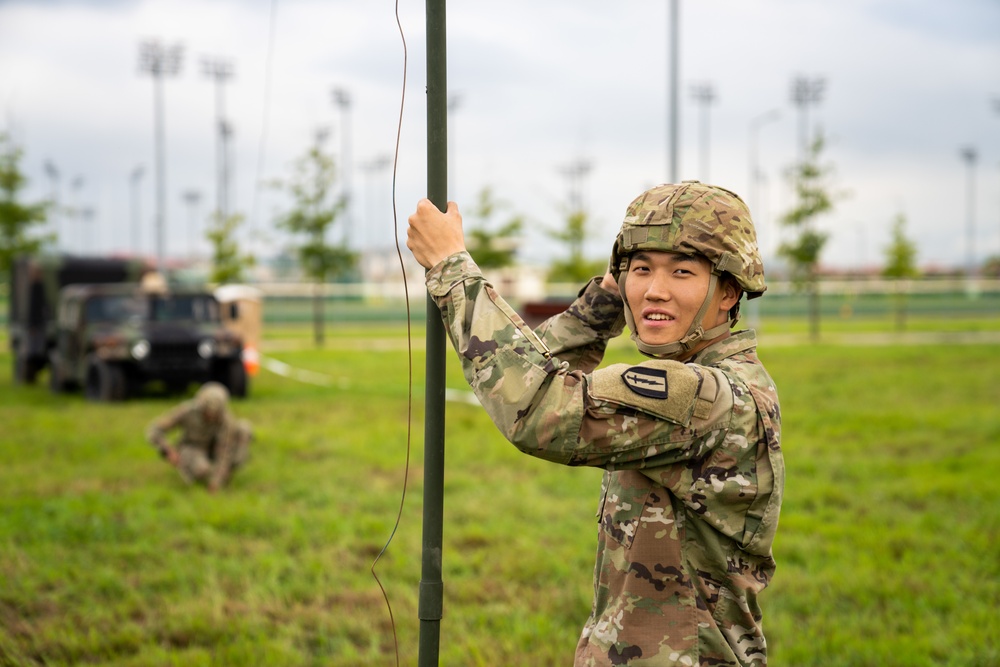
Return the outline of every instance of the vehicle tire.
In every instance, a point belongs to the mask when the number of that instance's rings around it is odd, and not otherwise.
[[[17,385],[26,384],[26,359],[21,355],[14,351],[13,356],[13,361],[12,376],[14,384]]]
[[[55,394],[64,393],[68,387],[67,382],[65,381],[61,367],[55,354],[51,354],[49,361],[49,383],[50,391]]]
[[[97,358],[92,358],[88,363],[84,389],[87,400],[105,402],[125,400],[125,377],[124,370],[119,366]]]
[[[14,352],[14,361],[13,378],[15,384],[21,384],[30,385],[35,383],[37,375],[40,369],[39,364],[33,361],[21,354]]]
[[[248,391],[248,383],[246,371],[241,359],[237,358],[229,361],[222,367],[219,380],[228,389],[231,396],[235,398],[246,398]]]

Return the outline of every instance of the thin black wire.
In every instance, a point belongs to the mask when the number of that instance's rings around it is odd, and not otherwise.
[[[404,293],[407,317],[408,392],[407,397],[407,426],[406,449],[403,485],[399,508],[393,528],[385,544],[372,563],[370,570],[381,591],[389,613],[393,635],[396,666],[400,664],[398,639],[391,604],[385,589],[375,570],[377,564],[390,545],[400,524],[404,507],[408,482],[411,447],[413,391],[413,377],[411,317],[404,261],[399,241],[397,208],[396,203],[396,184],[401,132],[406,93],[407,65],[407,50],[405,37],[399,16],[399,1],[395,1],[395,18],[403,48],[403,76],[398,125],[394,153],[392,183],[392,204],[395,247],[403,280]]]

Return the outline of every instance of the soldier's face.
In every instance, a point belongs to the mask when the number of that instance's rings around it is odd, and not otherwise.
[[[626,297],[634,319],[638,336],[645,344],[658,345],[678,341],[686,335],[706,297],[711,279],[711,264],[705,258],[660,251],[639,251],[632,256],[625,285]],[[736,301],[726,298],[727,290],[718,288],[713,295],[702,324],[706,329],[726,321],[726,313]]]

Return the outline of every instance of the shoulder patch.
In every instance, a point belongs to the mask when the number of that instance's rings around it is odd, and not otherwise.
[[[624,371],[621,376],[628,388],[639,395],[653,398],[664,399],[668,398],[668,389],[667,374],[665,370],[656,368],[645,368],[641,366],[633,366]]]
[[[589,392],[596,399],[636,409],[681,425],[689,425],[695,409],[703,378],[690,367],[675,361],[655,360],[636,366],[624,364],[615,364],[595,371],[590,375]]]

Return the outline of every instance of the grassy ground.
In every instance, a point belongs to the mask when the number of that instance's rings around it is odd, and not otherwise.
[[[400,327],[330,330],[323,351],[310,349],[308,329],[276,331],[264,351],[292,366],[324,374],[329,384],[308,384],[263,371],[236,412],[253,420],[258,435],[251,464],[219,496],[184,486],[141,437],[147,423],[175,401],[155,396],[116,405],[91,405],[78,396],[52,396],[42,387],[12,387],[6,371],[0,377],[0,665],[395,665],[393,625],[371,566],[393,529],[407,470],[407,347]],[[994,344],[951,346],[916,342],[905,345],[775,345],[760,352],[781,390],[788,481],[776,552],[779,572],[762,598],[773,665],[1000,665],[1000,426],[1000,358]],[[589,610],[599,471],[562,468],[525,457],[504,442],[479,408],[459,402],[448,404],[444,558],[445,616],[441,628],[441,665],[568,665],[579,630]],[[389,596],[402,664],[416,665],[418,637],[417,598],[420,577],[423,377],[422,331],[416,331],[409,482],[400,527],[375,569]],[[767,322],[761,337],[798,339],[802,331]],[[449,387],[463,389],[458,367],[449,361]],[[611,353],[614,362],[634,358],[622,342]],[[0,368],[11,367],[4,340]],[[914,323],[915,330],[934,331],[930,323]]]

